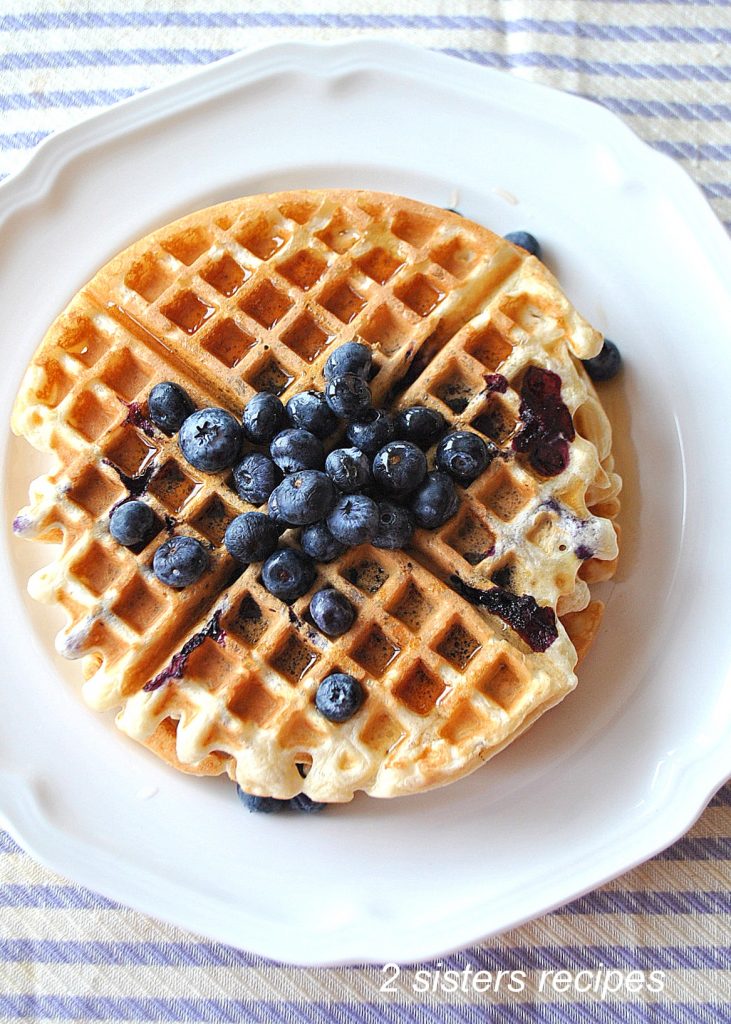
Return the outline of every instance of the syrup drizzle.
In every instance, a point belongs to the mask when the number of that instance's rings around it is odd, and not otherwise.
[[[484,590],[467,585],[458,575],[451,575],[448,581],[455,591],[472,604],[485,607],[487,611],[497,616],[514,629],[534,652],[544,653],[558,637],[554,611],[549,607],[540,607],[531,595],[516,595],[499,586]]]
[[[220,624],[221,609],[213,613],[212,617],[200,631],[192,636],[183,646],[179,652],[175,654],[166,668],[143,686],[143,692],[151,692],[156,690],[168,681],[181,678],[184,674],[189,659],[193,652],[209,637],[222,647],[225,647],[226,632]]]
[[[152,475],[157,467],[154,458],[143,472],[135,476],[131,476],[125,473],[109,459],[105,457],[101,461],[115,470],[119,477],[122,484],[128,491],[130,497],[137,497],[145,493],[149,484]],[[129,499],[124,499],[116,504],[115,507]]]

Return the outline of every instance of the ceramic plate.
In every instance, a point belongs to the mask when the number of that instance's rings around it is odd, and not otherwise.
[[[0,307],[3,312],[2,416],[5,423],[25,364],[52,319],[101,264],[138,237],[189,211],[247,193],[306,187],[340,186],[387,190],[459,210],[501,233],[524,227],[541,237],[548,262],[580,311],[622,346],[627,370],[601,392],[614,423],[619,468],[625,480],[622,561],[616,580],[605,587],[606,618],[574,694],[489,765],[446,790],[391,802],[362,798],[317,817],[257,817],[244,812],[227,780],[196,780],[174,772],[117,733],[110,717],[97,716],[81,704],[78,667],[55,656],[52,641],[61,619],[28,599],[24,581],[45,558],[42,548],[12,539],[9,525],[42,461],[6,431],[3,444],[4,530],[2,547],[3,669],[0,726],[0,807],[4,824],[31,854],[62,874],[123,903],[216,939],[277,959],[309,964],[420,959],[496,934],[588,891],[666,846],[688,828],[729,771],[731,632],[728,627],[728,510],[731,505],[726,398],[731,372],[731,246],[699,192],[678,166],[644,146],[616,117],[585,101],[432,53],[397,45],[360,41],[332,46],[287,44],[227,59],[172,85],[146,93],[47,140],[18,175],[0,186]]]

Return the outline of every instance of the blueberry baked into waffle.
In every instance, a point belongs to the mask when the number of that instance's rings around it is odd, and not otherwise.
[[[94,709],[116,709],[118,727],[184,772],[231,775],[251,806],[270,811],[288,800],[305,810],[350,799],[358,789],[382,798],[418,792],[461,778],[504,747],[576,686],[575,665],[595,635],[602,607],[590,598],[589,583],[612,576],[617,555],[618,478],[613,468],[610,427],[583,364],[602,352],[602,338],[574,310],[545,266],[525,249],[454,213],[400,197],[363,191],[323,190],[251,196],[194,213],[138,241],[99,271],[54,322],[27,369],[14,409],[12,429],[53,460],[51,470],[31,485],[29,505],[14,520],[18,535],[56,544],[53,561],[29,580],[33,597],[62,606],[69,618],[56,643],[63,656],[82,659],[85,699]]]

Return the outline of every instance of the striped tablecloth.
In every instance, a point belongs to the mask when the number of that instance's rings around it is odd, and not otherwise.
[[[39,1021],[237,1021],[432,1022],[441,1021],[731,1022],[731,785],[718,793],[690,833],[655,859],[563,909],[481,945],[434,963],[404,965],[398,975],[375,966],[312,971],[274,963],[201,939],[114,904],[41,868],[0,831],[0,1019]],[[283,39],[327,39],[363,34],[406,40],[596,99],[626,120],[650,144],[680,161],[703,189],[721,219],[731,228],[731,5],[730,0],[433,0],[309,0],[306,6],[274,0],[235,3],[222,0],[102,0],[98,2],[0,0],[0,178],[18,169],[39,140],[103,107],[235,51]],[[568,972],[565,992],[554,984],[557,970]],[[496,971],[506,972],[495,992]]]

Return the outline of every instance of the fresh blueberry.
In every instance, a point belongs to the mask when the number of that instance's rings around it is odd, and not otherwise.
[[[426,478],[411,498],[410,506],[418,525],[428,529],[434,529],[444,524],[455,514],[459,506],[459,499],[456,493],[452,478],[438,469],[427,474]]]
[[[341,419],[352,420],[361,418],[371,406],[371,394],[369,386],[363,378],[353,373],[346,373],[331,377],[326,384],[325,395],[327,403],[332,411]]]
[[[314,560],[321,563],[327,563],[344,553],[346,547],[333,537],[325,522],[321,521],[305,526],[302,530],[300,536],[300,544],[304,552]]]
[[[324,439],[331,435],[337,427],[337,419],[327,404],[323,393],[311,390],[296,394],[287,402],[286,409],[287,415],[292,426],[304,429],[309,431],[319,438]]]
[[[602,349],[597,356],[582,362],[592,380],[600,382],[613,378],[618,372],[621,366],[622,360],[620,352],[616,344],[609,339],[605,339]]]
[[[446,427],[446,421],[440,412],[424,406],[413,406],[398,413],[395,418],[395,425],[394,435],[397,439],[409,441],[426,450],[440,437]]]
[[[155,530],[155,516],[153,511],[145,502],[137,500],[130,500],[116,507],[110,516],[109,529],[112,536],[118,543],[126,547],[133,547],[150,539]]]
[[[519,230],[507,234],[503,237],[508,241],[520,247],[538,258],[541,256],[541,246],[537,239],[530,232]]]
[[[315,593],[310,602],[309,610],[313,623],[326,635],[333,638],[341,636],[350,629],[355,618],[355,610],[346,596],[334,588],[327,588]]]
[[[377,483],[387,491],[394,494],[405,494],[415,489],[425,477],[427,470],[426,458],[422,450],[411,442],[393,441],[384,446],[376,455],[373,461],[373,474]]]
[[[362,494],[344,495],[335,505],[327,520],[327,526],[334,537],[339,541],[347,546],[355,546],[370,541],[376,534],[379,521],[377,504],[372,499]]]
[[[252,443],[262,445],[268,444],[274,437],[286,424],[286,417],[284,408],[280,400],[270,393],[262,392],[256,394],[247,404],[243,412],[242,421],[245,435]]]
[[[209,565],[209,554],[197,539],[187,536],[175,536],[166,541],[156,550],[153,560],[153,571],[161,582],[175,589],[183,589],[196,581]]]
[[[206,408],[194,412],[186,418],[181,427],[178,438],[179,447],[186,460],[197,469],[206,472],[216,472],[231,467],[238,459],[243,439],[242,428],[236,419],[226,410],[219,408]]]
[[[466,485],[475,480],[489,465],[497,452],[493,445],[489,447],[478,435],[469,431],[458,430],[449,433],[440,442],[436,451],[436,468],[452,475],[458,482]]]
[[[251,812],[265,813],[266,814],[277,813],[288,806],[289,801],[278,799],[271,797],[264,797],[246,793],[237,784],[237,795],[247,809]]]
[[[384,549],[399,549],[408,545],[412,538],[414,527],[413,519],[407,509],[388,501],[383,501],[378,503],[379,521],[378,529],[372,541],[373,546]]]
[[[167,434],[172,434],[177,432],[186,418],[194,411],[195,407],[193,402],[183,388],[174,382],[161,382],[153,387],[148,398],[148,410],[151,421]]]
[[[328,454],[325,465],[326,472],[336,486],[346,493],[351,493],[362,488],[372,481],[369,461],[365,454],[357,447],[336,449]]]
[[[355,374],[365,380],[369,380],[372,360],[371,350],[366,346],[357,342],[347,342],[337,348],[331,353],[324,367],[324,376],[326,380],[345,374]]]
[[[286,474],[294,473],[307,469],[321,469],[324,464],[324,451],[322,443],[315,435],[308,431],[300,428],[291,428],[278,433],[271,443],[270,450],[271,457],[278,467]]]
[[[296,811],[309,814],[318,813],[324,809],[327,805],[326,803],[314,801],[304,793],[301,793],[290,799],[289,806]]]
[[[317,470],[304,470],[287,476],[277,489],[277,504],[283,518],[293,526],[301,526],[313,523],[323,518],[333,505],[335,498],[335,489],[331,480],[326,474]]]
[[[262,453],[250,452],[233,469],[233,481],[239,497],[253,505],[258,506],[267,501],[271,493],[281,479],[281,473],[272,460]]]
[[[325,678],[320,684],[316,693],[315,702],[317,708],[324,717],[333,722],[340,723],[350,719],[359,709],[365,700],[366,694],[360,682],[352,676],[345,673],[335,672]]]
[[[304,554],[290,548],[279,548],[267,559],[262,568],[262,581],[266,589],[274,596],[286,603],[290,603],[305,594],[315,580],[316,572],[313,562]]]
[[[251,511],[238,516],[229,523],[224,536],[224,544],[231,555],[243,563],[260,562],[267,558],[277,547],[279,536],[278,526],[267,515],[259,512]]]
[[[346,436],[352,445],[372,457],[388,442],[394,437],[394,428],[392,418],[388,413],[381,409],[372,408],[367,410],[356,422],[350,422],[346,430]]]

